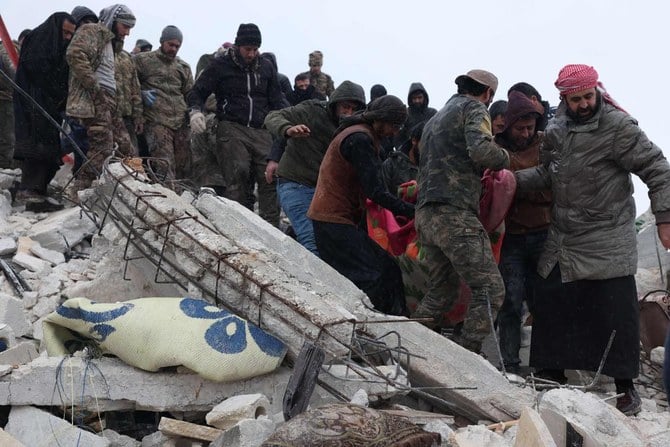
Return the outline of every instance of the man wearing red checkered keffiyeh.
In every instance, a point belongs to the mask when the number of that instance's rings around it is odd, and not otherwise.
[[[637,243],[634,222],[636,214],[631,173],[636,174],[647,186],[660,242],[670,249],[670,167],[660,148],[650,141],[634,119],[619,106],[603,89],[595,69],[587,65],[567,65],[560,72],[555,84],[561,96],[561,104],[555,118],[547,125],[541,159],[546,160],[542,166],[516,172],[518,192],[550,186],[553,198],[550,228],[538,266],[539,279],[535,287],[530,363],[538,372],[538,376],[565,384],[564,369],[597,371],[605,348],[611,344],[601,372],[614,378],[618,397],[616,407],[629,416],[640,412],[641,402],[632,382],[639,372],[639,309],[635,279],[637,267]]]

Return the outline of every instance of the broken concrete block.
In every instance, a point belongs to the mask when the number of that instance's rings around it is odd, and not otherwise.
[[[537,412],[531,408],[525,408],[522,412],[518,425],[514,447],[524,447],[528,446],[541,447],[557,447],[557,445],[543,420]]]
[[[0,293],[0,323],[5,323],[11,327],[15,337],[23,337],[21,336],[32,334],[32,328],[29,321],[26,318],[24,310],[24,305],[21,300],[5,294]]]
[[[490,447],[509,447],[509,445],[505,439],[500,435],[488,429],[482,425],[473,425],[464,427],[450,434],[448,440],[453,447],[479,447],[483,446]]]
[[[447,423],[440,421],[431,421],[426,424],[422,427],[425,431],[435,433],[439,433],[444,445],[449,438],[453,432],[453,430]]]
[[[185,438],[190,440],[210,442],[219,437],[223,432],[221,430],[185,421],[162,417],[159,424],[158,428],[162,433],[170,438],[175,439]]]
[[[33,360],[39,356],[39,354],[33,342],[22,342],[13,347],[2,352],[0,352],[0,365],[18,365],[30,363]]]
[[[110,441],[110,447],[141,447],[141,442],[134,439],[128,436],[122,435],[114,431],[109,429],[102,430],[102,436]]]
[[[631,421],[613,406],[599,399],[591,394],[576,390],[564,389],[555,389],[547,392],[543,397],[540,403],[540,414],[557,445],[561,446],[566,444],[566,423],[570,423],[575,430],[584,438],[585,445],[604,445],[610,447],[629,447],[644,446],[643,436]]]
[[[45,219],[32,226],[28,233],[28,236],[45,248],[58,251],[62,253],[66,252],[68,248],[76,245],[96,230],[96,224],[78,207],[74,207],[52,213]]]
[[[43,275],[47,274],[51,271],[51,267],[49,263],[31,255],[18,252],[13,258],[13,262],[22,267],[33,272]]]
[[[41,280],[37,288],[39,296],[43,297],[53,295],[60,294],[62,286],[62,283],[58,276],[53,274],[51,274]]]
[[[150,411],[209,411],[219,403],[230,397],[255,391],[271,397],[272,404],[267,412],[275,413],[281,411],[282,399],[291,371],[283,366],[272,373],[260,377],[229,383],[219,383],[206,380],[195,374],[180,374],[172,372],[146,372],[129,366],[115,358],[104,358],[90,360],[91,364],[87,366],[88,361],[77,357],[39,357],[30,363],[13,370],[11,374],[0,378],[0,405],[26,405],[49,406],[53,404],[52,399],[54,380],[60,380],[73,386],[59,393],[59,403],[66,406],[74,403],[81,408],[93,411],[143,410]],[[69,395],[72,388],[75,396]],[[87,386],[82,386],[85,378]]]
[[[659,346],[651,350],[650,354],[650,358],[651,362],[657,365],[662,367],[664,364],[665,354],[665,350],[663,346]]]
[[[4,190],[0,190],[0,221],[5,221],[7,217],[11,214],[12,210],[11,201],[12,203],[11,195],[8,191]]]
[[[164,447],[169,445],[170,439],[165,435],[159,431],[158,431],[150,435],[145,436],[142,440],[141,447]]]
[[[255,419],[261,416],[266,416],[270,407],[267,397],[261,394],[248,394],[246,395],[240,395],[232,397],[222,402],[212,409],[206,416],[206,423],[212,426],[223,430],[227,430],[243,419]]]
[[[41,245],[36,243],[30,249],[31,253],[39,258],[48,262],[53,266],[61,264],[65,262],[65,256],[60,252],[42,247]]]
[[[0,429],[0,445],[4,447],[27,447],[22,443],[20,442],[15,438],[6,432],[1,428]]]
[[[16,338],[13,329],[8,324],[4,323],[0,323],[0,351],[4,351],[14,346],[17,343],[15,342]]]
[[[368,407],[369,405],[369,399],[368,394],[365,390],[361,389],[359,389],[359,390],[355,392],[350,401],[350,403],[364,407]]]
[[[22,301],[23,303],[24,309],[29,309],[31,308],[37,303],[38,299],[38,292],[34,291],[27,291],[23,293]]]
[[[41,298],[35,306],[31,310],[34,315],[37,319],[44,317],[50,314],[56,310],[60,304],[60,297],[57,295],[54,295],[42,298]]]
[[[210,447],[259,447],[273,433],[276,427],[274,422],[264,417],[259,419],[245,419],[241,420],[233,427],[222,434],[210,444]]]
[[[8,237],[2,237],[0,240],[0,255],[8,255],[13,253],[16,251],[17,247],[16,241],[12,238]]]
[[[71,425],[70,423],[49,413],[30,406],[13,406],[9,415],[9,420],[5,428],[6,431],[20,441],[28,446],[49,445],[84,445],[88,447],[110,447],[109,440]]]
[[[644,436],[645,446],[662,447],[670,446],[670,412],[666,411],[656,412],[651,412],[643,409],[637,416],[629,418],[630,420]]]
[[[20,236],[17,241],[17,248],[16,252],[19,253],[30,254],[30,251],[31,247],[37,243],[28,237]]]

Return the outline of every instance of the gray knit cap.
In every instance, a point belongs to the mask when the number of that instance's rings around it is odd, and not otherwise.
[[[161,44],[166,41],[173,40],[178,40],[180,43],[183,42],[183,36],[181,31],[176,26],[172,25],[167,25],[163,30],[159,41]]]
[[[99,20],[106,25],[108,29],[112,30],[113,23],[118,22],[130,27],[135,27],[136,19],[130,8],[122,4],[115,4],[102,9],[99,15]]]

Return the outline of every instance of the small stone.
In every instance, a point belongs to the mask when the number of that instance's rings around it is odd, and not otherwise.
[[[53,266],[61,264],[65,262],[65,256],[61,253],[57,251],[47,249],[38,244],[34,244],[30,249],[31,253],[39,258],[48,262]]]
[[[0,238],[0,255],[7,255],[16,252],[17,246],[16,242],[13,238],[3,237],[4,238]]]
[[[654,364],[662,367],[664,363],[665,355],[665,351],[664,347],[660,346],[651,350],[650,357],[651,362]]]
[[[23,293],[22,301],[25,309],[29,309],[31,308],[37,303],[38,299],[38,292],[32,291],[27,291]]]

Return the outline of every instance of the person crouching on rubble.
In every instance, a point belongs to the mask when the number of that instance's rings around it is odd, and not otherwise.
[[[322,259],[364,291],[368,295],[376,309],[387,314],[407,315],[401,271],[391,256],[367,235],[366,231],[360,227],[365,211],[365,198],[369,199],[397,215],[413,218],[414,207],[386,191],[381,175],[380,142],[382,138],[394,136],[405,121],[407,114],[405,105],[396,96],[386,95],[370,103],[366,110],[343,120],[327,150],[321,165],[314,196],[307,216],[313,220],[316,243]]]

